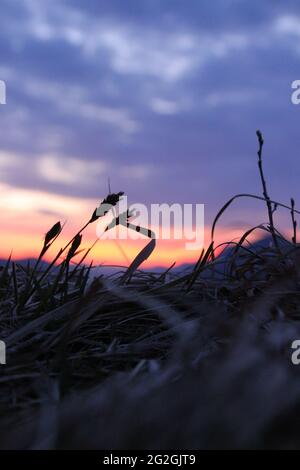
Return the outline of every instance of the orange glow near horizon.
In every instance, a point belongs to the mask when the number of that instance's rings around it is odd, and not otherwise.
[[[12,253],[13,259],[36,258],[42,246],[44,235],[56,221],[66,222],[62,233],[44,259],[50,261],[60,248],[64,246],[89,218],[95,207],[95,201],[88,199],[84,200],[77,198],[50,194],[45,192],[12,188],[8,185],[0,184],[0,190],[1,196],[0,205],[2,224],[0,236],[0,258],[5,259]],[[95,265],[118,265],[127,266],[149,241],[144,237],[138,240],[99,240],[93,250],[85,260],[89,261],[93,260]],[[156,248],[150,257],[142,266],[147,268],[168,267],[175,261],[177,266],[195,262],[198,258],[201,250],[186,250],[184,240],[157,240]],[[216,233],[215,245],[230,240],[239,238],[243,234],[241,230],[226,228],[226,230],[219,228]],[[82,248],[89,248],[97,238],[95,222],[83,234]],[[205,248],[210,242],[210,228],[205,226]],[[78,258],[84,255],[81,253]]]

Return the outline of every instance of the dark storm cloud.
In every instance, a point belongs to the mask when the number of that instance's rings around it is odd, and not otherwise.
[[[0,159],[0,176],[11,185],[41,189],[84,197],[98,197],[109,174],[116,190],[125,189],[133,199],[157,202],[162,201],[205,202],[212,211],[234,192],[258,190],[255,157],[256,148],[255,131],[259,126],[266,133],[266,152],[273,157],[266,165],[278,196],[285,196],[286,188],[297,190],[296,175],[300,165],[296,158],[299,110],[290,104],[290,83],[298,77],[300,54],[300,11],[296,1],[276,2],[270,1],[163,1],[67,1],[3,0],[2,5],[2,27],[0,31],[0,78],[5,79],[8,87],[8,104],[0,109],[1,151],[18,155],[15,165],[7,163],[5,156]],[[90,184],[76,184],[76,176],[59,181],[54,179],[61,167],[80,169],[83,161],[93,171],[98,160],[102,170]],[[47,179],[46,165],[52,166]],[[31,172],[24,173],[29,164]]]

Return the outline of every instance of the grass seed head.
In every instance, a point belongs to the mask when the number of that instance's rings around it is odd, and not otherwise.
[[[52,228],[46,233],[44,243],[45,246],[49,244],[54,238],[58,236],[62,229],[61,224],[60,222],[55,223]]]

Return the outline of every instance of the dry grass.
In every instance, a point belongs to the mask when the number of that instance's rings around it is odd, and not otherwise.
[[[47,234],[36,265],[24,267],[9,260],[0,272],[0,311],[1,339],[5,339],[8,347],[7,365],[1,368],[0,408],[3,429],[12,429],[10,433],[2,433],[2,448],[147,448],[298,447],[299,437],[295,417],[299,409],[300,374],[290,362],[290,342],[300,337],[299,247],[297,243],[296,217],[297,213],[293,199],[290,207],[270,200],[262,167],[263,137],[258,133],[259,146],[258,161],[264,196],[238,194],[225,204],[217,215],[212,228],[212,242],[190,272],[174,273],[171,269],[162,274],[140,271],[139,266],[154,248],[152,239],[147,249],[136,258],[128,269],[110,277],[100,277],[91,281],[92,266],[85,266],[84,261],[89,250],[83,251],[81,260],[75,264],[73,259],[80,250],[84,228],[98,218],[96,210],[88,222],[57,255],[47,268],[41,266],[42,258],[59,236],[62,228],[58,222]],[[223,255],[217,257],[213,240],[216,224],[223,213],[236,198],[245,196],[260,199],[266,203],[269,222],[246,232],[237,243],[224,244]],[[274,212],[281,205],[291,211],[293,240],[286,240],[274,226]],[[267,247],[252,245],[247,239],[254,230],[262,230],[273,242]],[[108,196],[115,206],[122,194]]]

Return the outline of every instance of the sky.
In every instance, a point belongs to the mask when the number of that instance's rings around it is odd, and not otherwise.
[[[272,198],[287,203],[292,197],[300,199],[298,179],[300,164],[298,153],[300,118],[300,107],[291,103],[291,83],[300,78],[300,6],[298,1],[254,0],[185,1],[179,0],[50,0],[1,0],[0,57],[0,79],[6,82],[6,105],[0,105],[0,206],[1,212],[0,257],[5,257],[12,250],[15,257],[35,256],[45,232],[58,220],[66,223],[62,240],[82,225],[108,191],[108,177],[113,192],[124,191],[132,203],[205,203],[205,231],[207,244],[211,222],[218,209],[233,195],[240,192],[261,194],[256,158],[256,129],[261,129],[265,138],[264,163]],[[237,236],[254,224],[267,221],[265,209],[261,203],[241,201],[235,204],[221,222],[217,237],[220,242]],[[99,242],[93,255],[97,262],[126,264],[146,242]],[[150,265],[169,265],[174,261],[181,263],[192,261],[199,253],[187,252],[179,241],[161,242],[151,257]],[[92,226],[86,233],[86,246],[96,238],[96,232]],[[288,218],[278,213],[278,219],[287,231]]]

